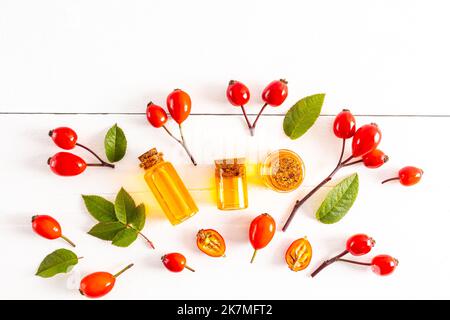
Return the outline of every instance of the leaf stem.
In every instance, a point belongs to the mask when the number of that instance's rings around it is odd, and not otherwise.
[[[394,178],[390,178],[385,180],[381,182],[383,184],[390,181],[398,180],[401,178],[397,177],[392,177]]]
[[[252,136],[253,136],[255,128],[256,128],[256,125],[260,117],[264,110],[267,106],[269,104],[265,103],[262,107],[253,123],[253,124],[250,129],[251,131]]]
[[[354,264],[367,266],[371,266],[371,263],[360,262],[352,260],[344,259],[338,259],[335,261],[338,261]]]
[[[142,233],[143,232],[138,231],[138,234],[143,237],[153,250],[154,248],[155,250],[155,248],[151,240]]]
[[[339,169],[343,167],[344,163],[349,161],[354,157],[351,156],[342,162],[343,156],[345,151],[346,139],[342,139],[342,144],[340,156],[337,164],[333,171],[313,189],[301,199],[296,201],[287,220],[283,226],[282,231],[286,231],[297,212],[300,207],[313,195],[324,185],[331,180],[334,175]]]
[[[245,109],[246,108],[242,105],[240,106],[245,119],[247,124],[250,131],[250,133],[253,137],[254,132],[253,127],[250,122],[246,112]]]
[[[334,263],[347,254],[349,253],[347,252],[349,251],[345,250],[343,252],[334,257],[323,262],[311,275],[311,277],[314,277],[325,268],[333,263]]]
[[[76,247],[76,245],[68,238],[63,235],[61,235],[61,238],[67,242],[73,247]]]
[[[115,278],[116,278],[129,269],[135,265],[132,263],[130,264],[120,271],[113,276]]]
[[[162,126],[169,135],[171,137],[181,145],[184,149],[190,158],[195,167],[197,164],[195,160],[185,144],[184,139],[183,133],[182,132],[181,125],[179,125],[180,132],[182,139],[183,140],[180,140],[173,135],[168,128],[164,125]]]
[[[94,151],[87,147],[81,144],[77,143],[76,144],[76,145],[82,148],[83,148],[89,152],[97,158],[100,162],[102,164],[105,166],[107,166],[112,168],[116,167],[114,165],[107,162],[100,158]]]

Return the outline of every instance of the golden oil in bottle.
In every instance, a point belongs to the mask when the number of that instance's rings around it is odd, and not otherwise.
[[[146,182],[170,222],[174,225],[181,223],[198,212],[198,208],[189,192],[173,166],[170,162],[164,161],[163,154],[159,152],[154,148],[139,157],[140,162],[140,167],[146,170],[144,176]]]
[[[298,154],[290,150],[284,149],[280,149],[269,154],[260,166],[260,174],[265,184],[272,189],[279,192],[289,192],[294,190],[300,186],[303,181],[305,172],[304,162],[303,161]]]
[[[232,159],[215,160],[215,179],[217,203],[218,210],[233,210],[244,209],[248,207],[247,174],[246,176],[245,158],[236,158]]]

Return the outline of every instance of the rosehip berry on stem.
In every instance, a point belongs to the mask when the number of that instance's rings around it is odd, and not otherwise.
[[[244,106],[249,101],[250,97],[250,93],[248,88],[242,83],[234,80],[230,80],[226,93],[228,101],[235,106],[239,106],[241,109],[248,127],[250,130],[251,135],[253,135],[253,129],[252,125],[249,120]]]
[[[384,152],[378,149],[375,149],[370,152],[366,154],[362,157],[362,159],[351,162],[344,162],[343,166],[345,167],[353,165],[362,162],[365,166],[365,167],[373,169],[378,168],[388,161],[389,157],[388,156],[384,154]]]
[[[374,149],[374,150],[370,152],[362,157],[363,164],[368,168],[378,168],[388,161],[389,157],[382,151],[378,149]]]
[[[185,92],[180,89],[176,89],[171,93],[169,94],[166,101],[168,110],[172,117],[179,125],[186,120],[190,113],[191,109],[191,99],[189,95]]]
[[[388,255],[377,255],[372,259],[371,263],[372,271],[377,274],[383,276],[391,274],[395,269],[398,265],[398,260]]]
[[[127,270],[131,268],[134,264],[130,264],[119,272],[114,275],[108,272],[97,272],[90,274],[86,276],[81,280],[80,285],[79,292],[83,295],[90,298],[98,298],[103,296],[110,292],[113,288],[115,284],[116,278]]]
[[[284,102],[287,97],[288,93],[288,85],[287,87],[288,82],[283,79],[273,81],[268,85],[267,85],[263,91],[262,96],[263,101],[268,105],[275,107],[279,106]]]
[[[179,253],[170,253],[161,257],[162,262],[167,269],[172,272],[180,272],[184,270],[184,268],[185,268],[193,272],[195,272],[195,270],[186,265],[186,260],[185,256]]]
[[[246,86],[242,83],[238,81],[234,80],[230,80],[229,83],[226,93],[228,101],[233,105],[236,106],[243,106],[248,103],[248,102],[250,98],[250,93],[248,87]]]
[[[85,161],[81,158],[71,153],[65,152],[58,152],[52,157],[48,159],[48,164],[53,172],[58,175],[65,176],[74,176],[80,174],[85,170],[87,165]]]
[[[375,123],[364,125],[358,129],[355,133],[353,137],[352,144],[352,158],[363,156],[373,151],[377,147],[381,140],[381,132],[376,124]]]
[[[168,119],[166,111],[161,107],[152,103],[153,102],[149,102],[147,106],[146,115],[149,122],[153,127],[158,128],[164,126]]]
[[[32,227],[34,231],[38,234],[43,237],[51,240],[59,238],[62,238],[72,246],[75,247],[74,243],[62,234],[61,227],[57,220],[52,217],[48,215],[36,215],[32,217]]]
[[[87,147],[77,142],[77,136],[76,132],[72,129],[68,127],[60,127],[49,131],[49,135],[55,143],[59,147],[67,150],[72,149],[76,146],[78,146],[86,150],[96,157],[100,162],[101,166],[105,166],[109,167],[114,168],[114,165],[107,162],[100,158],[94,151]]]
[[[382,185],[383,184],[387,182],[395,180],[399,180],[402,185],[407,186],[411,186],[417,184],[421,179],[423,175],[423,170],[419,168],[411,166],[407,166],[399,170],[398,175],[399,176],[395,177],[382,181]]]
[[[72,149],[76,146],[77,142],[77,136],[76,132],[72,129],[68,127],[59,127],[49,131],[49,135],[52,139],[56,145],[63,149],[68,150]]]
[[[254,218],[250,225],[249,232],[249,237],[251,244],[254,248],[254,252],[250,262],[251,264],[254,261],[257,251],[265,247],[269,244],[273,237],[275,233],[276,229],[276,224],[274,219],[267,213],[264,213]]]
[[[364,255],[370,252],[372,248],[375,244],[375,241],[370,237],[364,234],[357,234],[350,237],[347,241],[346,246],[346,250],[351,254],[355,256],[359,256]]]
[[[336,256],[323,262],[311,275],[311,277],[314,277],[325,268],[330,265],[338,261],[348,261],[341,258],[349,253],[353,255],[358,256],[366,254],[371,251],[371,248],[375,245],[375,241],[370,237],[364,234],[355,234],[348,239],[346,243],[346,250],[345,250]]]
[[[333,128],[334,133],[338,138],[347,139],[351,138],[354,134],[356,130],[356,124],[355,119],[351,112],[347,109],[343,109],[336,117],[334,121]]]
[[[252,135],[253,135],[258,121],[261,115],[267,106],[268,105],[275,107],[280,106],[284,102],[287,97],[288,93],[288,82],[284,79],[280,79],[282,80],[277,80],[273,81],[268,85],[267,85],[263,91],[262,96],[263,101],[265,102],[258,114],[250,130]]]
[[[296,213],[301,206],[314,194],[323,186],[330,181],[333,177],[341,168],[364,161],[362,159],[357,161],[349,162],[355,157],[363,156],[375,150],[381,139],[381,133],[376,124],[368,124],[370,125],[365,125],[358,129],[353,136],[352,145],[352,155],[343,161],[343,157],[345,150],[346,139],[342,139],[342,144],[340,156],[337,165],[330,174],[308,193],[300,199],[296,201],[287,220],[282,228],[282,231],[286,231],[295,216]]]
[[[371,267],[373,272],[379,275],[383,276],[391,274],[395,269],[398,265],[398,260],[388,255],[379,255],[374,257],[370,263],[351,260],[345,259],[337,259],[337,261],[349,263],[358,265],[369,266]]]
[[[181,139],[176,138],[165,125],[167,121],[167,113],[160,107],[155,105],[150,102],[147,106],[147,119],[154,127],[158,128],[162,127],[169,135],[183,147],[194,165],[196,166],[197,164],[193,156],[189,150],[185,141],[182,129],[182,122],[184,122],[189,115],[191,110],[191,99],[187,93],[179,89],[175,89],[172,93],[169,94],[166,101],[169,112],[174,120],[178,123]]]

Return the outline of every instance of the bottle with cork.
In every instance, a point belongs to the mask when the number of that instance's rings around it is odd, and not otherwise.
[[[186,220],[194,215],[198,212],[198,208],[188,190],[172,164],[163,159],[163,154],[157,151],[155,147],[138,157],[140,161],[140,167],[145,170],[144,179],[167,217],[172,225],[176,225]]]

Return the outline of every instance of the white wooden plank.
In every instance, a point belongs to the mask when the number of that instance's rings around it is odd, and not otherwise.
[[[345,170],[336,177],[341,178],[357,169],[361,179],[360,195],[346,218],[336,225],[322,225],[314,219],[314,212],[329,187],[316,195],[303,208],[287,233],[277,232],[273,242],[259,253],[254,265],[248,264],[252,251],[247,239],[247,228],[252,218],[263,211],[271,213],[281,228],[294,200],[309,190],[334,167],[340,145],[331,132],[332,117],[321,117],[311,131],[298,140],[292,141],[285,137],[281,129],[282,117],[263,117],[256,137],[250,139],[240,117],[194,116],[186,122],[185,134],[200,164],[198,168],[193,168],[178,147],[162,132],[149,126],[143,116],[94,115],[1,115],[0,120],[0,135],[2,139],[2,163],[0,167],[2,203],[0,211],[0,241],[3,245],[0,272],[9,275],[4,278],[0,298],[48,298],[71,299],[81,298],[74,284],[80,276],[92,271],[103,270],[116,271],[129,262],[135,262],[136,266],[120,279],[117,286],[108,297],[112,299],[227,298],[274,298],[448,298],[450,255],[445,249],[450,213],[443,201],[449,192],[448,173],[442,171],[450,154],[447,148],[437,149],[439,139],[447,135],[447,118],[358,117],[359,124],[377,121],[383,132],[382,148],[391,156],[391,162],[376,171],[361,167]],[[221,212],[216,209],[212,197],[212,160],[223,155],[248,155],[253,162],[262,154],[279,147],[291,148],[302,156],[306,164],[307,175],[303,186],[297,191],[287,194],[278,194],[257,184],[253,175],[250,191],[250,208],[241,212]],[[140,240],[127,249],[114,247],[84,233],[95,223],[82,206],[81,193],[99,194],[112,198],[121,185],[130,191],[136,200],[145,202],[150,211],[145,231],[158,248],[153,252]],[[63,178],[53,175],[45,165],[48,156],[58,151],[47,135],[47,130],[60,125],[69,125],[77,130],[80,141],[101,152],[104,132],[116,122],[125,130],[129,144],[127,155],[114,170],[100,168],[89,170],[77,177]],[[163,216],[143,181],[136,157],[151,146],[157,146],[176,166],[200,207],[200,211],[193,219],[173,228]],[[50,279],[41,279],[33,275],[38,264],[45,254],[66,244],[59,241],[48,241],[33,234],[30,228],[30,216],[37,213],[47,213],[59,218],[65,233],[78,243],[76,253],[85,257],[75,269],[69,281],[63,276]],[[376,238],[377,244],[372,254],[389,253],[401,260],[397,272],[391,277],[379,278],[367,270],[352,266],[338,265],[331,267],[313,280],[307,276],[322,260],[342,250],[346,238],[356,232],[366,232]],[[305,235],[309,236],[315,254],[307,272],[292,273],[285,265],[283,259],[284,251],[291,241]],[[216,228],[225,236],[228,245],[227,258],[213,259],[201,254],[195,247],[194,238],[197,230],[206,227]],[[406,189],[397,184],[381,186],[379,182],[395,173],[401,165],[420,165],[425,171],[423,183]],[[160,264],[160,256],[167,251],[182,251],[198,272],[177,274],[168,273]],[[88,157],[81,149],[73,152]]]
[[[224,93],[228,80],[235,78],[248,84],[252,94],[250,113],[256,113],[261,105],[260,94],[264,86],[273,79],[284,77],[290,81],[290,95],[284,106],[267,112],[281,113],[301,97],[318,92],[328,93],[327,106],[348,106],[359,114],[448,114],[447,76],[450,72],[450,45],[446,40],[450,24],[447,15],[450,4],[446,1],[379,1],[368,3],[355,0],[337,1],[328,0],[314,1],[248,1],[230,0],[221,2],[199,1],[114,1],[23,0],[0,2],[0,112],[143,112],[148,100],[163,103],[167,94],[177,86],[187,90],[193,98],[193,113],[238,113],[239,109],[233,108],[226,102]]]

